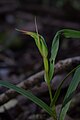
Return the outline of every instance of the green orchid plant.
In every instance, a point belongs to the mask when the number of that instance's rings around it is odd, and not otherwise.
[[[0,86],[3,86],[8,88],[13,89],[22,95],[26,97],[32,101],[46,111],[53,119],[54,120],[64,120],[67,112],[69,108],[71,101],[73,97],[74,92],[76,89],[80,81],[80,65],[79,65],[71,71],[65,77],[61,82],[59,86],[54,95],[52,95],[51,81],[53,77],[54,73],[54,69],[55,61],[58,51],[59,47],[59,43],[61,36],[64,36],[66,38],[80,38],[80,31],[75,30],[67,29],[60,30],[56,33],[52,42],[51,51],[51,55],[49,59],[48,52],[48,48],[46,42],[43,37],[39,34],[38,35],[38,31],[36,28],[36,32],[32,32],[20,30],[17,31],[23,32],[25,34],[30,36],[34,39],[37,46],[42,57],[44,65],[44,78],[46,83],[48,87],[50,99],[50,105],[48,105],[36,96],[29,90],[25,90],[21,88],[20,88],[17,86],[5,81],[1,81],[0,79]],[[59,97],[61,90],[63,84],[66,79],[70,74],[74,72],[75,71],[74,75],[71,82],[69,86],[66,94],[63,101],[62,106],[60,110],[60,112],[58,116],[57,114],[56,107],[55,105]]]

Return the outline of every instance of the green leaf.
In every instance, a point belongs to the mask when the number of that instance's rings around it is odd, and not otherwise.
[[[75,91],[73,91],[66,99],[62,105],[62,108],[74,97],[75,93]]]
[[[37,34],[38,33],[31,32],[27,32],[27,34],[33,37],[36,43],[36,44],[40,51],[42,55],[42,56],[47,57],[48,53],[48,51],[46,43],[43,37],[42,36]]]
[[[67,38],[80,38],[80,31],[67,29],[63,29],[63,30],[58,31],[61,32],[62,35]]]
[[[54,38],[52,44],[51,51],[50,64],[50,68],[49,75],[50,81],[52,79],[54,71],[54,67],[55,61],[57,54],[59,46],[60,33],[58,32],[57,32]]]
[[[71,99],[72,97],[73,92],[76,90],[76,89],[80,81],[80,66],[76,71],[70,84],[64,99],[60,113],[59,118],[59,120],[64,120],[66,114],[69,108],[71,101],[70,97]]]
[[[58,31],[55,36],[52,43],[51,51],[50,64],[49,77],[51,82],[52,76],[53,78],[54,68],[55,60],[56,58],[59,46],[59,41],[61,36],[64,36],[66,38],[80,38],[80,31],[67,29],[63,29],[59,31]]]
[[[44,39],[41,35],[38,34],[38,32],[34,33],[36,32],[32,32],[20,30],[16,29],[19,31],[31,36],[33,38],[34,38],[36,44],[43,58],[44,67],[45,71],[45,75],[47,73],[48,74],[49,67],[48,62],[48,57],[47,59],[48,55],[48,49],[46,43]],[[45,79],[45,80],[48,84],[48,80]],[[36,31],[37,31],[37,30],[36,29]]]
[[[51,103],[50,105],[51,107],[55,105],[58,98],[60,94],[62,86],[65,81],[76,69],[80,67],[80,65],[78,65],[78,66],[71,70],[61,82],[58,88],[55,93]]]
[[[14,90],[22,95],[26,97],[35,103],[46,111],[50,116],[54,116],[53,113],[52,109],[45,103],[37,97],[34,95],[28,90],[27,91],[21,88],[20,88],[17,86],[5,81],[1,81],[0,79],[0,86],[3,86]]]
[[[25,31],[17,29],[17,31],[23,32],[24,34],[29,35],[33,38],[34,38],[36,44],[40,52],[43,57],[47,57],[48,55],[48,49],[45,41],[43,37],[37,33],[33,32]]]

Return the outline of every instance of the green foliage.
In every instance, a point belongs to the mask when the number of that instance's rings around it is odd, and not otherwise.
[[[35,103],[46,111],[49,115],[53,116],[53,113],[50,107],[45,103],[37,97],[34,95],[28,90],[27,91],[23,89],[18,87],[18,86],[12,84],[6,81],[0,81],[0,86],[3,86],[14,90],[22,95],[26,97]]]
[[[66,38],[80,38],[80,31],[72,30],[68,29],[64,29],[59,31],[58,31],[55,36],[52,43],[51,51],[50,64],[50,68],[49,75],[50,81],[52,79],[54,71],[54,65],[57,54],[59,47],[59,41],[62,35],[63,36]]]
[[[80,81],[80,65],[79,65],[75,68],[69,73],[67,75],[61,82],[59,86],[54,95],[55,96],[52,96],[51,83],[52,77],[53,79],[54,71],[54,67],[55,61],[59,47],[59,42],[61,38],[61,36],[64,36],[66,38],[80,38],[80,31],[72,30],[68,29],[65,29],[58,31],[55,36],[52,42],[51,53],[51,55],[49,59],[48,58],[48,49],[46,43],[44,39],[41,35],[38,34],[38,32],[34,33],[35,32],[30,32],[21,30],[17,30],[24,33],[25,34],[29,35],[34,38],[36,44],[43,59],[45,74],[45,80],[47,84],[49,91],[50,98],[51,102],[50,101],[50,106],[49,106],[37,97],[31,93],[31,92],[27,90],[27,91],[12,84],[7,82],[0,81],[0,85],[6,87],[13,89],[19,93],[23,95],[32,101],[45,110],[48,114],[54,118],[54,120],[64,120],[66,114],[69,108],[69,106],[71,102],[71,100],[74,94],[74,92],[76,89]],[[76,71],[70,84],[67,92],[63,101],[62,107],[60,111],[59,118],[57,115],[55,107],[56,101],[57,101],[60,94],[61,88],[63,84],[66,79],[71,73],[75,71],[76,69]]]
[[[69,86],[66,94],[63,102],[60,114],[59,120],[64,120],[66,113],[67,112],[70,105],[73,94],[77,87],[80,81],[80,66],[76,71],[71,82]]]
[[[65,81],[69,76],[69,75],[75,71],[79,66],[80,68],[80,65],[78,65],[78,66],[68,73],[66,76],[61,82],[57,90],[54,95],[54,96],[50,105],[51,107],[56,104],[56,102],[60,94],[62,86]]]
[[[53,77],[54,69],[55,60],[56,58],[59,46],[60,33],[58,32],[57,32],[53,40],[51,50],[50,64],[49,76],[50,82],[52,78]]]
[[[64,29],[59,31],[61,34],[62,35],[66,38],[80,38],[80,31],[72,30],[68,29]]]

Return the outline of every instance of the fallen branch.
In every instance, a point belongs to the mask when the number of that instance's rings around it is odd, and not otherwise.
[[[80,57],[74,57],[72,58],[67,58],[69,59],[59,61],[55,66],[54,76],[55,75],[65,72],[64,71],[70,70],[69,71],[75,67],[80,64]],[[17,85],[18,86],[22,88],[28,90],[26,89],[31,89],[32,88],[36,85],[40,84],[42,81],[41,77],[42,79],[43,77],[44,71],[42,71],[38,73],[34,75],[33,75],[22,82]],[[11,99],[17,96],[19,94],[15,91],[10,89],[11,90],[8,90],[4,93],[0,95],[0,105],[2,105]]]

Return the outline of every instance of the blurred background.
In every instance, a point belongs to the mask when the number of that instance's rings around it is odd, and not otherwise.
[[[16,84],[22,81],[33,74],[43,69],[43,65],[41,57],[35,44],[33,39],[32,38],[17,31],[16,32],[16,28],[29,31],[35,31],[35,16],[37,19],[37,23],[39,34],[41,34],[45,39],[47,43],[50,52],[50,50],[51,44],[54,36],[58,30],[65,28],[75,29],[76,30],[80,30],[80,0],[0,0],[0,79],[3,80],[7,80],[15,84]],[[58,60],[65,59],[70,57],[79,56],[80,54],[80,41],[77,39],[62,39],[60,42],[60,48],[57,56],[56,63]],[[6,89],[7,88],[0,87],[0,93],[3,93]],[[10,120],[18,118],[18,115],[16,115],[12,118],[8,118],[8,120]],[[7,120],[7,117],[1,117],[0,120]],[[4,116],[4,114],[1,113],[1,116]],[[29,109],[33,109],[34,106],[29,107],[33,107]],[[27,120],[29,119],[25,119],[23,120]]]

